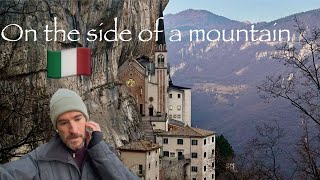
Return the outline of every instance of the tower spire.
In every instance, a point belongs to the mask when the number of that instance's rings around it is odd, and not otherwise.
[[[165,39],[164,24],[163,15],[162,0],[160,0],[159,11],[159,17],[157,30],[163,32],[157,32],[158,34],[158,39],[156,43],[157,48],[155,49],[158,51],[166,51],[166,43]]]

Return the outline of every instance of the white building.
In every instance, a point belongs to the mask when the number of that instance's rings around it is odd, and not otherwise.
[[[186,164],[185,175],[186,179],[198,180],[209,179],[215,179],[215,144],[216,142],[215,137],[216,133],[212,131],[209,131],[202,129],[190,127],[188,125],[184,127],[175,127],[169,131],[165,131],[158,133],[156,138],[157,142],[162,148],[161,153],[163,157],[162,161],[166,160],[171,162],[178,161],[184,159],[191,159],[190,164]]]
[[[187,125],[191,126],[191,89],[189,88],[178,86],[173,85],[172,81],[169,81],[168,96],[168,118],[180,121]]]

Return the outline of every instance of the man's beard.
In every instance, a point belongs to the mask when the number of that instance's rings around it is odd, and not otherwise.
[[[84,135],[80,134],[74,134],[70,135],[66,138],[67,142],[68,143],[64,143],[71,149],[74,150],[79,149],[83,147],[85,142],[85,138]],[[82,140],[82,144],[81,142],[80,146],[76,147],[72,146],[74,144],[70,143],[69,144],[70,140],[74,139],[78,139],[76,138],[81,138]]]

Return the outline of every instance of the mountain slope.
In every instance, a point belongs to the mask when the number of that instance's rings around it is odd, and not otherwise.
[[[286,68],[280,61],[272,59],[272,54],[277,46],[283,44],[278,39],[279,34],[276,34],[277,41],[245,41],[244,35],[240,36],[240,40],[227,42],[222,40],[211,42],[207,40],[203,41],[191,41],[187,38],[189,29],[203,29],[207,32],[211,29],[224,30],[229,33],[231,29],[246,29],[249,31],[252,25],[258,30],[266,29],[273,33],[273,30],[290,30],[290,38],[294,37],[296,23],[295,18],[305,23],[310,30],[315,26],[320,27],[320,9],[314,10],[282,18],[268,23],[246,24],[215,15],[209,12],[200,10],[188,10],[177,14],[165,16],[167,38],[171,29],[176,29],[180,30],[184,33],[181,41],[173,42],[167,41],[169,60],[174,81],[181,85],[188,86],[193,88],[192,101],[192,117],[193,125],[203,128],[209,128],[227,136],[237,151],[242,150],[245,144],[254,134],[255,130],[255,126],[262,122],[271,122],[278,120],[281,126],[285,128],[289,135],[297,136],[296,134],[299,129],[298,125],[300,121],[298,113],[287,103],[280,100],[276,100],[265,103],[260,97],[256,87],[262,83],[266,76],[280,74],[289,74],[294,70]],[[288,143],[294,143],[295,139],[290,138]]]

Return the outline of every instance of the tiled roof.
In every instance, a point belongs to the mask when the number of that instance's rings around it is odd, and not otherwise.
[[[179,120],[171,119],[168,120],[169,125],[173,125],[183,127],[185,126],[185,123]]]
[[[176,136],[193,137],[206,137],[217,133],[213,132],[215,131],[210,131],[198,128],[191,127],[188,125],[184,127],[177,127],[173,130],[164,132],[162,133],[158,133],[159,136]]]
[[[169,88],[170,89],[182,90],[185,89],[191,89],[191,88],[179,86],[174,85],[170,85]]]
[[[183,90],[184,89],[191,89],[191,88],[179,86],[174,85],[171,79],[169,81],[169,89]]]
[[[154,133],[162,133],[167,131],[160,129],[156,129],[155,128]]]
[[[121,150],[138,151],[149,151],[160,148],[161,147],[160,145],[147,140],[143,140],[139,139],[141,140],[137,140],[130,143],[122,146],[117,149]]]

